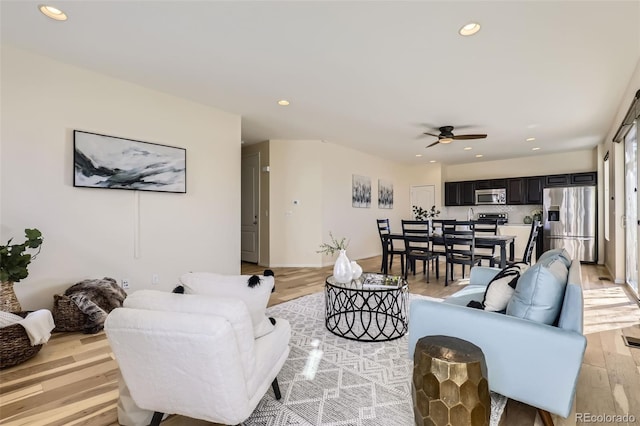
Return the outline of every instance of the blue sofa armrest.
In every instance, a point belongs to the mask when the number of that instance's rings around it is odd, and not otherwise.
[[[493,391],[535,407],[567,417],[571,411],[577,380],[586,346],[586,339],[582,334],[552,326],[492,312],[427,300],[413,300],[410,307],[409,334],[409,355],[412,359],[417,339],[429,335],[441,335],[457,337],[469,341],[482,349],[487,363],[489,388]]]
[[[500,268],[476,266],[471,269],[469,280],[469,285],[474,285],[487,286],[489,282],[494,278],[496,274],[502,270]]]

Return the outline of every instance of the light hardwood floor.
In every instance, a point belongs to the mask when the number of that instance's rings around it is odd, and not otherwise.
[[[95,335],[86,335],[79,333],[57,333],[34,358],[20,365],[0,371],[0,425],[117,425],[116,405],[118,393],[117,383],[119,372],[105,336],[102,332]],[[627,413],[635,415],[636,421],[632,423],[589,423],[596,425],[640,425],[640,349],[631,349],[624,345],[621,330],[626,327],[640,327],[640,310],[623,287],[601,278],[608,275],[602,266],[582,265],[585,296],[585,332],[589,341],[577,389],[575,413],[622,415]],[[276,279],[276,291],[271,295],[270,306],[323,290],[324,278],[331,273],[331,267],[319,268],[274,268]],[[503,425],[525,426],[541,424],[533,408],[514,401],[509,401],[502,420]],[[444,279],[436,280],[432,273],[431,283],[427,284],[420,273],[409,279],[411,292],[436,297],[444,297],[460,289],[460,285],[444,286]],[[163,425],[206,425],[211,423],[172,415]],[[380,256],[359,261],[364,270],[377,271],[380,267]],[[260,273],[265,269],[249,264],[242,264],[242,272],[246,274]],[[573,415],[566,419],[554,417],[557,426],[579,424]],[[392,268],[392,273],[400,273],[397,263]]]

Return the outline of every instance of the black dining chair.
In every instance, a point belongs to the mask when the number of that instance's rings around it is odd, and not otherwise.
[[[432,238],[432,251],[437,254],[441,256],[445,256],[445,249],[443,237],[443,230],[447,228],[450,229],[455,229],[455,227],[457,220],[453,219],[431,219],[432,226],[431,230],[431,235],[437,238]]]
[[[446,256],[445,271],[445,286],[448,286],[449,276],[453,282],[454,276],[454,265],[458,264],[462,265],[462,279],[465,275],[465,266],[473,267],[479,264],[480,259],[476,258],[474,253],[475,249],[475,223],[471,221],[457,221],[455,229],[447,228],[443,228],[443,236]]]
[[[476,243],[474,256],[479,259],[481,264],[483,259],[489,261],[489,266],[493,267],[499,260],[499,256],[496,252],[496,248],[495,244],[486,244]],[[476,235],[484,235],[495,236],[498,232],[498,223],[497,219],[483,219],[475,222],[475,231]]]
[[[536,219],[531,225],[530,233],[528,239],[522,258],[514,260],[513,262],[507,261],[506,264],[508,266],[514,265],[516,263],[523,263],[531,264],[532,255],[535,248],[537,238],[542,227],[542,223]],[[496,261],[499,262],[499,259]]]
[[[376,219],[380,239],[384,254],[386,244],[386,249],[387,257],[383,256],[381,267],[381,272],[385,270],[384,266],[388,263],[389,267],[388,271],[391,270],[394,255],[400,255],[401,271],[404,271],[405,247],[394,247],[393,239],[391,237],[390,239],[391,229],[388,218],[384,219]]]
[[[405,243],[406,265],[404,272],[405,279],[407,279],[409,268],[411,268],[414,276],[416,273],[416,261],[422,261],[423,265],[423,272],[426,276],[427,284],[430,280],[429,273],[430,269],[429,262],[435,260],[435,266],[436,278],[439,278],[439,266],[437,260],[439,255],[432,251],[432,246],[430,242],[430,230],[428,221],[402,220],[402,229]]]

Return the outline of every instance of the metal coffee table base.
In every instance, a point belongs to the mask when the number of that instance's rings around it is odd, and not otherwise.
[[[325,313],[325,322],[327,329],[334,334],[344,338],[360,341],[387,341],[396,339],[406,334],[408,325],[407,313],[408,301],[408,286],[404,286],[392,289],[376,289],[348,288],[340,286],[334,286],[327,283],[325,297],[326,308]]]

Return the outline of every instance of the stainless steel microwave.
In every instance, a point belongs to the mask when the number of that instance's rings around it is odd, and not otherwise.
[[[506,204],[506,189],[503,188],[499,189],[475,190],[475,205],[502,205]]]

